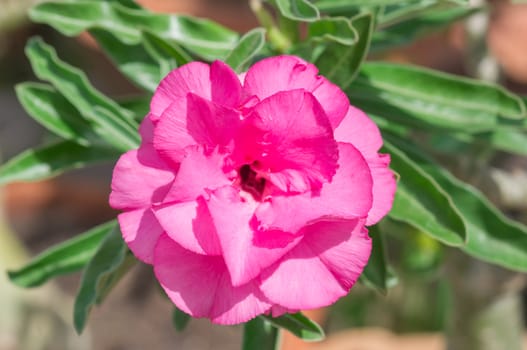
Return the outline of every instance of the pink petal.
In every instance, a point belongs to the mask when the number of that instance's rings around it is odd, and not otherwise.
[[[175,69],[168,74],[160,83],[154,94],[150,105],[152,121],[157,122],[163,113],[174,101],[185,97],[189,93],[194,93],[206,99],[211,99],[211,93],[210,70],[209,65],[201,62],[191,62]]]
[[[186,249],[199,254],[214,255],[221,255],[221,248],[217,236],[216,229],[213,223],[208,209],[202,197],[197,200],[185,202],[168,204],[155,208],[155,216],[169,237]]]
[[[153,264],[153,254],[155,245],[163,230],[152,212],[150,208],[123,212],[117,216],[124,240],[130,249],[138,259],[148,264]]]
[[[154,146],[159,153],[166,159],[174,163],[179,163],[185,154],[184,148],[191,145],[199,145],[211,149],[218,147],[225,148],[231,141],[237,131],[241,121],[238,112],[232,109],[226,108],[206,100],[194,94],[189,93],[185,99],[176,100],[165,110],[154,131]]]
[[[389,156],[376,153],[382,145],[382,138],[379,129],[375,124],[367,115],[357,108],[351,106],[345,118],[335,131],[335,137],[338,141],[347,142],[353,144],[365,157],[372,174],[373,182],[373,202],[372,207],[368,215],[367,224],[369,226],[376,223],[389,212],[392,206],[396,188],[396,181],[394,176],[388,167],[390,162]]]
[[[143,120],[140,125],[139,129],[139,133],[141,137],[142,141],[142,143],[144,143],[152,145],[153,141],[154,131],[154,124],[151,118],[153,114],[149,113]]]
[[[316,308],[332,304],[339,298],[347,294],[358,278],[369,258],[371,247],[371,241],[363,225],[363,219],[354,221],[334,222],[320,222],[306,228],[304,234],[304,239],[278,262],[262,273],[262,280],[261,289],[269,300],[286,308],[295,310]]]
[[[332,178],[336,170],[338,156],[337,145],[333,138],[331,126],[324,112],[312,94],[301,90],[293,90],[278,93],[262,101],[253,108],[253,113],[246,118],[236,143],[235,158],[241,163],[250,163],[256,161],[260,164],[261,172],[266,174],[273,184],[285,191],[299,192],[318,187]]]
[[[390,160],[390,155],[379,155],[375,158],[371,158],[367,160],[372,174],[373,182],[373,200],[372,207],[369,212],[366,223],[368,226],[373,225],[380,221],[390,210],[392,206],[396,190],[396,180],[394,174],[388,167]]]
[[[196,254],[182,248],[165,234],[159,240],[155,250],[154,265],[154,271],[158,280],[172,302],[183,311],[195,317],[205,317],[210,318],[212,322],[225,325],[242,323],[268,311],[271,306],[259,291],[256,281],[252,281],[242,286],[237,287],[231,286],[229,274],[221,257],[208,256]]]
[[[323,77],[318,75],[318,69],[313,65],[304,61],[298,57],[283,55],[264,59],[256,63],[246,72],[242,95],[247,96],[256,95],[261,100],[281,91],[286,91],[296,89],[303,89],[313,94],[321,105],[328,117],[333,127],[339,124],[345,115],[349,104],[348,98],[340,88]]]
[[[208,191],[213,190],[231,183],[223,171],[224,160],[225,156],[220,154],[216,150],[209,154],[204,154],[204,150],[200,147],[194,146],[190,146],[185,150],[186,154],[182,160],[176,177],[164,200],[165,203],[174,201],[181,202],[194,200]]]
[[[259,275],[262,270],[271,265],[297,244],[300,238],[280,231],[259,231],[252,217],[257,204],[242,200],[233,187],[225,187],[214,192],[207,204],[216,228],[226,265],[231,277],[231,282],[235,287],[246,283]]]
[[[137,150],[132,150],[122,155],[115,166],[112,179],[110,199],[110,205],[116,209],[132,209],[149,207],[151,203],[158,202],[162,200],[174,178],[174,174],[164,161],[158,157],[155,151],[151,147],[145,146]]]
[[[346,116],[334,131],[334,136],[337,141],[342,142],[350,143],[362,153],[366,159],[376,156],[383,142],[381,134],[377,126],[366,114],[356,107],[349,106]]]
[[[293,196],[283,195],[274,195],[269,202],[262,204],[255,213],[261,225],[268,229],[279,229],[296,234],[303,226],[322,220],[331,220],[365,218],[372,205],[372,177],[368,165],[360,153],[350,144],[339,143],[339,162],[337,172],[330,183],[324,184],[319,193],[305,193]]]
[[[214,61],[211,66],[210,75],[212,90],[212,101],[213,101],[223,106],[232,108],[236,108],[240,105],[241,88],[242,90],[241,84],[237,75],[228,65],[220,61]]]

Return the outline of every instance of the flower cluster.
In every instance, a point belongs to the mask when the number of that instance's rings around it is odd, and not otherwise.
[[[275,315],[329,305],[348,293],[368,261],[371,245],[366,226],[378,222],[391,207],[395,190],[394,176],[388,168],[389,157],[378,153],[382,140],[377,127],[364,113],[349,104],[347,97],[338,87],[319,75],[315,66],[293,56],[278,56],[259,61],[245,73],[238,75],[224,63],[217,61],[211,64],[193,62],[176,69],[163,79],[153,97],[150,112],[141,125],[142,142],[139,149],[130,151],[121,157],[114,170],[110,204],[123,212],[118,217],[124,239],[137,258],[153,266],[157,279],[176,306],[194,317],[206,317],[219,324],[237,324],[264,313]]]

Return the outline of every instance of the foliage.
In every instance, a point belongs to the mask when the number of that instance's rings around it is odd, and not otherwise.
[[[516,271],[527,272],[527,228],[507,218],[485,198],[479,190],[456,178],[434,158],[434,149],[422,141],[446,137],[487,149],[526,154],[526,100],[498,86],[476,80],[407,65],[365,60],[371,50],[380,51],[400,45],[478,11],[466,1],[414,0],[404,2],[389,0],[361,1],[339,0],[270,0],[265,5],[253,0],[254,9],[263,26],[241,35],[211,21],[184,16],[151,13],[130,0],[45,1],[32,8],[29,15],[33,21],[47,24],[68,37],[87,30],[124,76],[144,91],[136,100],[119,103],[95,89],[82,71],[63,61],[53,48],[39,38],[33,38],[27,43],[26,52],[35,73],[44,83],[25,82],[15,88],[20,101],[29,115],[59,138],[59,142],[24,152],[0,167],[0,183],[38,180],[100,161],[116,161],[121,152],[137,147],[139,140],[137,130],[145,105],[160,80],[169,70],[193,60],[224,60],[240,73],[259,57],[287,53],[296,54],[316,64],[320,72],[346,91],[352,103],[365,111],[378,123],[386,139],[384,151],[391,155],[393,168],[400,177],[395,203],[388,220],[404,224],[442,244],[460,249],[473,257]],[[39,285],[51,277],[84,268],[84,275],[75,306],[75,325],[81,332],[91,306],[101,300],[131,263],[113,221],[50,249],[21,270],[9,272],[14,283],[27,287]],[[283,327],[303,339],[314,340],[323,338],[323,330],[300,313],[277,318],[262,317],[247,324],[244,348],[253,348],[251,344],[267,344],[270,349],[277,337],[273,327]],[[385,292],[395,281],[384,246],[390,226],[381,224],[371,230],[374,242],[373,254],[361,280],[367,286]],[[188,320],[176,310],[173,318],[177,328],[183,328]],[[273,18],[268,11],[269,6],[275,6],[277,18]]]

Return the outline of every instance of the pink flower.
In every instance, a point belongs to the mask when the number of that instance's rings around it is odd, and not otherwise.
[[[160,284],[177,307],[195,317],[206,317],[219,324],[237,324],[264,313],[275,315],[329,305],[348,293],[368,261],[371,245],[365,225],[373,225],[391,209],[395,188],[394,176],[388,168],[389,156],[377,154],[382,142],[379,130],[364,113],[350,105],[346,95],[335,85],[317,74],[316,67],[294,56],[280,56],[265,59],[255,64],[245,74],[237,75],[224,63],[217,61],[209,65],[195,61],[174,70],[161,82],[152,99],[150,113],[141,125],[142,144],[139,148],[122,155],[114,170],[110,202],[113,207],[122,211],[118,218],[124,239],[138,259],[152,265]]]

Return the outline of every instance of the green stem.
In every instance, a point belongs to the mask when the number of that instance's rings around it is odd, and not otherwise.
[[[245,324],[242,343],[242,350],[275,350],[278,348],[279,338],[278,329],[270,324],[271,323],[262,318],[258,317]]]
[[[285,52],[291,45],[291,40],[277,27],[275,22],[272,16],[264,7],[261,0],[250,0],[250,6],[253,12],[262,26],[267,30],[267,35],[270,43],[280,52]]]

